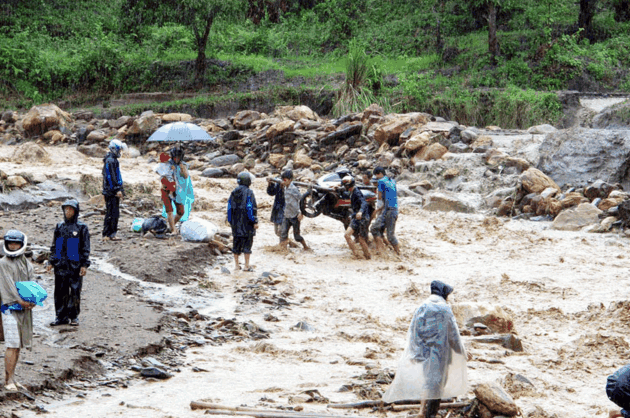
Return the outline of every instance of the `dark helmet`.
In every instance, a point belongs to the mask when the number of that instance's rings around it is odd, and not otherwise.
[[[179,158],[181,162],[182,161],[185,153],[183,149],[179,147],[175,147],[170,150],[170,154],[172,159]]]
[[[373,171],[373,173],[374,175],[381,174],[385,175],[386,174],[385,169],[381,166],[377,166]]]
[[[62,205],[62,211],[64,211],[66,206],[67,207],[72,207],[74,210],[74,215],[72,220],[70,221],[75,222],[78,218],[80,206],[79,208],[79,202],[75,199],[67,199]],[[64,214],[64,220],[65,218],[65,212]]]
[[[349,175],[347,175],[342,179],[341,183],[346,190],[348,190],[354,186],[355,184],[355,180],[353,176]]]
[[[17,230],[10,230],[5,233],[4,238],[4,242],[3,246],[5,255],[10,258],[14,258],[22,255],[25,251],[27,243],[27,238],[25,234]],[[9,250],[8,245],[8,244],[12,243],[17,243],[21,244],[20,249],[13,251]]]
[[[250,173],[246,171],[243,171],[238,174],[237,178],[237,182],[239,185],[250,186],[252,181],[252,179]]]
[[[292,170],[288,169],[281,174],[281,178],[284,179],[293,179],[293,174]]]

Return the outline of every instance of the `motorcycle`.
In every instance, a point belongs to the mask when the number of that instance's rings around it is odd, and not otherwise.
[[[300,200],[300,209],[303,215],[310,218],[314,218],[323,214],[339,221],[343,223],[345,230],[349,226],[351,219],[351,202],[350,195],[340,187],[342,178],[351,174],[350,170],[344,168],[338,170],[334,173],[326,174],[322,176],[314,183],[305,183],[295,182],[296,185],[306,187],[307,191],[302,196]],[[374,192],[374,186],[364,186],[357,184],[356,186],[363,194],[371,209],[369,215],[371,219],[376,204],[377,196]]]

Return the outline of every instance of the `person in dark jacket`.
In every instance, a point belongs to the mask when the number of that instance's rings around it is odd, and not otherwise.
[[[284,194],[284,189],[281,183],[277,183],[270,177],[267,178],[268,183],[267,190],[267,194],[271,196],[275,196],[274,201],[272,208],[270,221],[274,224],[274,231],[277,236],[280,237],[284,216],[285,199]]]
[[[355,244],[352,239],[353,234],[357,231],[361,248],[366,259],[371,258],[367,243],[368,233],[368,227],[370,219],[370,208],[363,194],[359,189],[355,187],[355,179],[351,176],[347,176],[342,179],[342,185],[349,194],[351,199],[352,218],[350,224],[345,233],[345,238],[354,256],[359,258],[360,256]]]
[[[630,365],[626,365],[618,370],[607,378],[606,391],[607,395],[611,401],[621,408],[609,412],[609,418],[623,417],[624,418],[630,418]]]
[[[57,224],[54,235],[49,258],[48,273],[54,268],[55,278],[55,286],[54,295],[56,318],[50,325],[55,326],[69,324],[75,326],[79,326],[80,301],[83,279],[90,264],[90,234],[87,226],[78,220],[80,210],[78,202],[73,198],[64,202],[62,206],[64,221]]]
[[[258,228],[257,209],[256,199],[253,192],[249,187],[251,184],[251,175],[244,171],[237,176],[238,187],[233,190],[228,201],[227,215],[229,224],[231,225],[233,238],[233,250],[236,271],[240,269],[239,260],[240,254],[244,254],[245,263],[244,267],[245,271],[254,271],[249,263],[252,250],[253,238]]]
[[[120,169],[118,159],[121,155],[122,151],[126,146],[120,141],[115,139],[110,141],[109,146],[110,151],[103,160],[104,164],[102,172],[103,176],[103,194],[105,198],[106,206],[106,212],[102,234],[104,240],[109,240],[118,241],[121,239],[116,236],[118,230],[119,210],[119,205],[124,193],[123,181],[120,173]]]

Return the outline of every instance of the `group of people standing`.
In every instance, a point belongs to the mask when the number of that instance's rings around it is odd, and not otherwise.
[[[344,235],[352,252],[356,257],[360,256],[353,238],[357,239],[367,260],[371,258],[368,243],[368,231],[372,233],[378,253],[383,254],[385,250],[384,232],[387,231],[387,241],[399,256],[400,248],[395,233],[398,211],[397,190],[395,181],[387,176],[384,168],[378,165],[373,171],[378,197],[375,211],[368,203],[363,193],[357,186],[354,177],[350,175],[342,177],[340,186],[346,198],[349,197],[351,202],[351,219]],[[250,188],[252,177],[250,173],[243,171],[237,177],[238,187],[232,192],[228,201],[227,212],[228,221],[232,229],[235,269],[240,271],[239,255],[244,254],[245,271],[252,271],[250,261],[253,239],[258,228],[257,207],[255,196]],[[274,225],[274,232],[279,238],[279,247],[286,249],[291,243],[289,239],[289,231],[293,228],[293,239],[307,250],[311,250],[301,233],[301,222],[303,218],[300,208],[301,193],[293,181],[294,177],[292,170],[288,169],[283,171],[279,182],[271,177],[267,178],[267,194],[275,197],[271,213],[271,221]],[[371,219],[376,220],[370,229]],[[363,175],[369,177],[368,172]]]

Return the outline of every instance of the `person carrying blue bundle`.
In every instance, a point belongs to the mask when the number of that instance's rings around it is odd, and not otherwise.
[[[433,418],[437,414],[441,399],[454,397],[467,393],[468,386],[466,361],[472,358],[467,354],[461,339],[454,315],[446,300],[453,291],[452,287],[440,281],[436,280],[431,283],[431,295],[415,312],[408,331],[406,348],[400,359],[394,380],[383,396],[383,401],[389,403],[405,400],[420,400],[426,407],[425,418]]]
[[[244,267],[245,271],[253,271],[253,268],[249,264],[252,251],[253,239],[258,228],[257,205],[254,193],[249,187],[252,181],[250,173],[244,171],[238,174],[237,179],[238,186],[232,192],[228,200],[227,213],[227,219],[232,229],[233,243],[233,251],[236,270],[240,270],[239,259],[240,254],[244,254],[245,263]]]
[[[49,273],[54,267],[55,279],[55,289],[54,294],[56,318],[49,326],[68,325],[79,326],[80,301],[83,279],[90,264],[90,234],[87,226],[78,220],[80,210],[78,201],[70,199],[61,204],[64,216],[64,221],[57,224],[54,233],[47,270]]]
[[[36,303],[24,301],[17,290],[16,282],[32,281],[34,277],[34,271],[31,264],[24,255],[27,244],[27,236],[18,230],[8,230],[4,236],[3,248],[6,256],[0,259],[0,305],[7,306],[17,304],[21,305],[21,310],[7,309],[2,315],[2,326],[4,333],[6,349],[5,358],[5,390],[9,391],[26,390],[23,386],[15,380],[14,374],[21,348],[31,348],[33,339],[33,326],[32,309]]]

